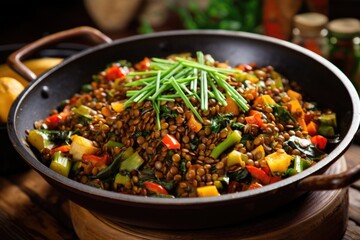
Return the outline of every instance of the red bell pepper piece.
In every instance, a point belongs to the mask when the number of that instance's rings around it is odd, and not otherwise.
[[[63,153],[66,153],[70,151],[70,145],[62,145],[60,146],[50,150],[50,154],[53,155],[54,153],[59,151]]]
[[[256,166],[247,165],[246,168],[253,177],[259,180],[260,180],[261,183],[265,185],[276,182],[282,179],[281,178],[276,176],[274,177],[267,174],[263,169],[255,167]]]
[[[114,80],[120,78],[122,78],[126,76],[126,71],[122,68],[115,65],[112,66],[106,70],[106,78],[109,80]]]
[[[151,182],[147,181],[149,182],[144,182],[144,185],[146,189],[154,193],[168,195],[168,191],[161,185],[157,183],[153,182]]]
[[[313,144],[319,148],[321,150],[325,149],[327,142],[327,138],[324,137],[320,135],[316,135],[311,138],[312,145]]]
[[[54,114],[46,118],[45,119],[44,121],[46,125],[50,128],[54,128],[58,126],[59,122],[63,119],[63,116],[60,114]]]
[[[86,162],[90,162],[94,167],[102,167],[109,164],[109,156],[106,152],[103,156],[99,156],[91,154],[83,154],[82,159],[82,160]]]
[[[266,128],[266,126],[262,119],[261,118],[262,114],[258,111],[254,110],[250,110],[249,115],[250,116],[246,116],[245,119],[248,124],[255,124],[262,128],[262,129]]]
[[[171,135],[167,134],[167,136],[166,134],[162,140],[161,140],[164,145],[165,143],[165,146],[169,149],[179,149],[181,145],[180,144],[177,140],[176,138]]]
[[[135,67],[136,70],[148,70],[150,67],[151,62],[149,58],[145,57],[144,59],[136,64]]]
[[[248,190],[259,188],[263,187],[264,186],[259,183],[253,183],[249,185]]]

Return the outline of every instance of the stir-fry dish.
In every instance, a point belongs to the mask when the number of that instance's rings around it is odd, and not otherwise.
[[[193,54],[178,54],[162,58],[147,58],[135,63],[122,60],[112,63],[94,76],[71,98],[63,101],[57,109],[49,110],[49,117],[35,122],[35,127],[28,132],[28,142],[39,153],[41,161],[54,171],[73,180],[98,188],[126,194],[172,198],[216,196],[263,187],[299,173],[315,164],[326,156],[338,139],[336,114],[328,109],[322,109],[314,102],[306,100],[298,85],[280,74],[271,66],[259,67],[255,64],[240,64],[233,67],[230,63],[217,61],[210,55],[197,52]]]

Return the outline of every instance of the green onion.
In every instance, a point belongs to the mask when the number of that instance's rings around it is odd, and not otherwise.
[[[173,78],[169,81],[176,90],[177,91],[187,107],[192,110],[195,115],[202,123],[204,122],[202,118],[194,107],[189,100],[182,90],[178,83],[176,82],[174,78]]]
[[[189,100],[190,96],[196,97],[200,103],[200,108],[203,112],[208,110],[208,97],[216,99],[222,107],[227,105],[226,99],[223,92],[218,89],[220,87],[234,100],[241,110],[245,112],[250,109],[247,102],[236,89],[227,82],[228,74],[244,73],[237,69],[224,69],[206,65],[205,61],[205,57],[203,53],[199,51],[196,52],[198,61],[190,60],[176,56],[175,60],[170,60],[158,58],[152,58],[153,67],[160,70],[146,71],[132,74],[128,76],[147,76],[147,77],[131,82],[125,84],[126,87],[131,87],[142,86],[142,89],[132,89],[127,91],[126,96],[130,97],[125,103],[125,108],[134,102],[140,102],[149,100],[153,102],[157,118],[157,124],[159,128],[160,122],[160,106],[159,108],[160,101],[175,101],[176,98],[182,98],[187,107],[188,107],[202,123],[203,121],[197,109],[193,106]],[[198,87],[198,79],[200,83]]]

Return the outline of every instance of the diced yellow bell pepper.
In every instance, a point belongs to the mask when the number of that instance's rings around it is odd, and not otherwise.
[[[276,103],[273,98],[269,95],[265,94],[265,95],[258,96],[255,100],[254,103],[255,107],[256,105],[267,106],[271,106],[276,105]]]
[[[290,89],[287,91],[288,96],[292,99],[302,100],[300,99],[302,99],[302,95],[299,93]]]
[[[304,114],[304,112],[300,103],[299,100],[295,99],[293,99],[289,101],[290,107],[291,105],[290,111],[293,115],[294,114],[301,112],[301,116],[305,115]]]
[[[212,185],[211,186],[207,186],[199,187],[197,189],[197,195],[200,197],[207,197],[216,196],[220,196],[220,194],[217,189],[216,186]]]
[[[282,173],[286,171],[288,168],[291,162],[292,156],[287,154],[286,152],[281,152],[277,151],[275,152],[270,154],[265,157],[265,159],[272,173],[273,172],[278,172]]]
[[[124,103],[128,100],[126,99],[124,100],[116,101],[111,103],[111,106],[113,110],[119,113],[125,110],[125,108]]]

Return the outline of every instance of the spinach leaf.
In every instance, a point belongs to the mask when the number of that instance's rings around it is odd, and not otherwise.
[[[283,143],[283,146],[286,152],[289,147],[293,148],[291,149],[296,149],[300,151],[300,152],[304,154],[310,159],[316,161],[320,160],[326,154],[320,150],[313,145],[309,140],[300,138],[296,136],[291,136],[288,140]]]
[[[282,107],[278,105],[273,105],[275,106],[272,106],[273,111],[273,115],[281,122],[285,122],[289,120],[290,118],[293,122],[297,122],[295,118],[285,109]]]
[[[232,113],[228,113],[226,114],[220,114],[217,116],[211,119],[211,124],[210,129],[213,130],[211,131],[216,133],[218,132],[224,128],[229,124],[233,117],[234,117]]]
[[[241,169],[241,170],[233,172],[228,172],[227,175],[229,177],[230,181],[244,182],[246,183],[251,181],[251,176],[247,170],[245,169]]]

